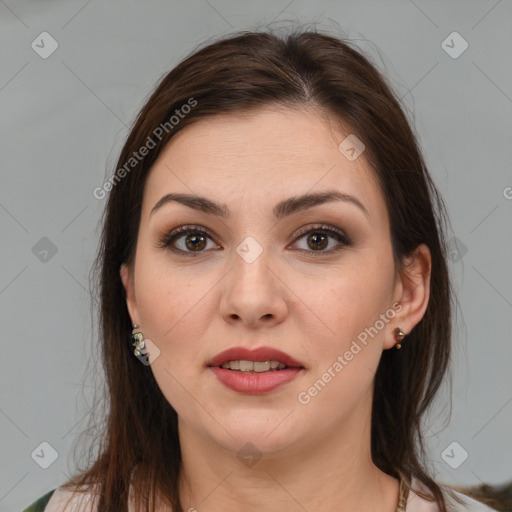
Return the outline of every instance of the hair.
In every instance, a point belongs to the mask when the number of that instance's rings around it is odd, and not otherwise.
[[[175,512],[182,512],[177,489],[181,459],[176,412],[162,394],[149,366],[141,364],[128,350],[127,339],[132,329],[120,273],[121,264],[133,265],[145,182],[155,160],[171,138],[183,128],[208,117],[244,113],[266,107],[281,107],[314,110],[347,127],[365,144],[364,156],[376,177],[388,210],[395,271],[402,274],[407,270],[405,260],[423,242],[431,252],[430,299],[423,318],[407,336],[404,350],[384,350],[375,375],[371,425],[371,451],[374,464],[388,475],[402,479],[409,490],[415,478],[422,488],[412,490],[438,505],[441,512],[451,510],[445,492],[453,496],[451,489],[444,490],[429,473],[421,423],[441,385],[450,375],[453,288],[448,270],[445,236],[447,216],[442,199],[428,171],[417,140],[397,96],[380,71],[351,41],[312,30],[297,30],[281,36],[269,30],[235,32],[195,50],[162,78],[137,116],[119,156],[115,173],[102,189],[109,192],[103,216],[101,237],[93,271],[99,293],[99,330],[102,363],[106,376],[105,396],[108,405],[99,439],[98,452],[87,467],[68,480],[62,487],[80,492],[81,486],[98,485],[98,512],[126,511],[132,483],[137,506],[153,512],[157,498],[166,501]],[[136,466],[137,478],[131,479]]]

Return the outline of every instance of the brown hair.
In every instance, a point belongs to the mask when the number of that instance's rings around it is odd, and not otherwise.
[[[375,65],[349,41],[313,30],[296,29],[290,34],[280,36],[269,30],[231,34],[195,51],[164,76],[138,115],[124,145],[114,174],[105,190],[111,189],[102,220],[103,229],[93,275],[100,292],[100,333],[102,362],[106,374],[108,410],[94,462],[67,482],[65,489],[76,489],[77,485],[99,484],[99,511],[126,511],[132,472],[137,465],[137,478],[133,480],[137,503],[152,511],[158,495],[168,501],[175,512],[181,511],[178,495],[178,479],[181,459],[177,428],[177,414],[160,391],[149,366],[142,365],[128,351],[127,338],[132,330],[119,271],[122,263],[133,264],[145,181],[157,157],[174,134],[200,119],[221,114],[238,113],[271,105],[314,109],[347,126],[366,146],[364,154],[378,179],[389,213],[393,255],[397,272],[404,272],[403,259],[424,242],[430,250],[432,259],[430,298],[424,317],[408,335],[403,350],[384,350],[375,376],[371,444],[373,462],[384,472],[396,478],[402,478],[409,489],[415,477],[426,491],[414,490],[437,503],[442,512],[450,510],[442,489],[428,473],[421,422],[449,370],[451,347],[452,288],[445,249],[445,225],[447,218],[443,202],[429,174],[415,136],[397,97]],[[169,121],[178,109],[183,114],[177,123]],[[151,146],[155,145],[142,157],[139,149]]]

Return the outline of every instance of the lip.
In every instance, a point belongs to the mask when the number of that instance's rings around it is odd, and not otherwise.
[[[262,395],[270,392],[294,380],[300,374],[305,371],[304,368],[300,368],[296,367],[280,370],[262,373],[247,373],[225,369],[218,367],[209,367],[210,370],[224,386],[236,392],[251,395]]]
[[[213,357],[207,364],[210,370],[224,386],[236,392],[251,395],[261,395],[272,391],[292,381],[306,369],[301,363],[282,351],[269,347],[260,347],[252,350],[242,347],[235,347],[226,350]],[[278,361],[285,364],[289,368],[268,372],[256,373],[242,372],[221,368],[222,364],[229,361],[238,361],[236,360],[257,361]]]
[[[208,361],[207,366],[212,367],[219,367],[225,362],[241,360],[252,361],[266,361],[270,360],[282,362],[289,367],[303,369],[304,367],[302,363],[296,360],[286,353],[271,347],[267,347],[263,346],[252,350],[244,347],[234,347],[221,352]]]

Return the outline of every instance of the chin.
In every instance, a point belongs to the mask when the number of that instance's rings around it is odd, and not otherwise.
[[[247,456],[274,458],[285,452],[293,445],[300,442],[299,431],[290,424],[285,425],[286,421],[281,422],[286,415],[279,417],[279,419],[272,423],[268,421],[268,415],[263,414],[260,421],[254,421],[248,422],[246,418],[238,422],[229,422],[230,427],[225,430],[219,427],[215,433],[211,432],[211,436],[217,444],[226,450],[240,457]]]

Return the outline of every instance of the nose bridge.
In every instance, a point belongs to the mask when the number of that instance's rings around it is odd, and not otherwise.
[[[286,301],[283,295],[283,291],[276,276],[276,270],[270,271],[273,266],[272,251],[270,247],[270,237],[265,237],[266,244],[261,235],[261,243],[252,235],[247,235],[235,249],[232,259],[231,276],[225,283],[221,305],[222,313],[225,318],[231,319],[235,316],[240,318],[248,324],[256,324],[258,320],[272,318],[276,321],[282,321],[286,313]]]
[[[267,273],[272,275],[269,269],[271,262],[270,254],[271,250],[269,244],[263,240],[263,236],[259,236],[247,235],[236,248],[236,253],[233,257],[233,263],[236,279],[240,279],[244,281],[248,281],[252,284],[267,284],[268,278]]]

